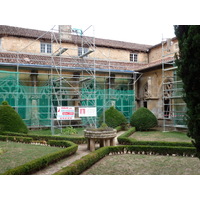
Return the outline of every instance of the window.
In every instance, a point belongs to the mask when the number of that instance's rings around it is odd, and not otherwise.
[[[41,53],[52,53],[52,45],[49,43],[41,43]]]
[[[130,61],[133,62],[138,62],[138,54],[134,53],[130,53]]]
[[[89,48],[83,47],[85,48],[79,47],[78,48],[78,56],[80,56],[84,54],[89,51]],[[86,55],[86,57],[87,57],[87,56]]]

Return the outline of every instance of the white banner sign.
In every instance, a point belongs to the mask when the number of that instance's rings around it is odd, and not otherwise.
[[[69,120],[74,119],[75,115],[75,107],[57,107],[57,119],[60,120]]]
[[[83,108],[79,108],[79,117],[96,117],[97,116],[97,112],[96,107],[81,107]]]

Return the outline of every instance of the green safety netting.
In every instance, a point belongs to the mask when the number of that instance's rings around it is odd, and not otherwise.
[[[174,125],[177,126],[186,126],[186,114],[187,108],[185,103],[182,97],[183,97],[183,84],[179,77],[178,78],[177,73],[175,70],[174,75],[175,79],[174,77],[173,91],[172,96],[173,100],[172,100],[174,105],[172,109],[173,109],[173,117],[172,117]]]
[[[7,101],[9,104],[11,106],[17,111],[28,126],[50,126],[51,124],[51,87],[49,86],[38,87],[28,86],[23,85],[21,81],[19,79],[19,73],[14,72],[0,71],[0,102],[5,101]]]
[[[9,105],[13,107],[20,115],[24,121],[28,126],[45,126],[50,127],[52,123],[51,119],[52,113],[52,104],[54,107],[54,118],[56,118],[56,107],[58,106],[58,102],[54,93],[60,91],[60,89],[56,89],[55,85],[51,86],[49,79],[43,77],[44,83],[40,84],[39,82],[40,86],[27,86],[32,84],[30,74],[26,75],[22,73],[5,71],[0,71],[0,102],[4,101],[8,101]],[[97,107],[97,117],[86,117],[82,118],[82,125],[90,124],[95,125],[98,123],[98,117],[107,109],[111,106],[114,106],[125,115],[125,117],[129,120],[135,108],[134,100],[135,98],[134,90],[121,89],[90,89],[86,86],[87,87],[82,86],[80,89],[81,96],[80,97],[81,101],[80,102],[81,106],[92,107]],[[66,94],[61,98],[66,99],[71,99],[66,90]],[[71,102],[62,101],[62,106],[67,106]],[[52,80],[56,79],[55,76]]]
[[[134,104],[135,97],[134,90],[127,90],[107,89],[100,89],[94,90],[96,89],[89,89],[83,88],[81,89],[82,93],[82,99],[81,106],[92,107],[96,105],[97,109],[97,120],[98,122],[98,118],[104,111],[112,106],[114,106],[125,115],[125,117],[129,120],[135,109],[135,102]],[[87,123],[88,119],[83,119],[83,123]],[[90,120],[95,120],[92,118],[90,118]]]

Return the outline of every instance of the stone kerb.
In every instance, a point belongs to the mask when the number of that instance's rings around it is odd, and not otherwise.
[[[117,131],[114,129],[112,130],[101,131],[97,130],[84,130],[84,135],[86,139],[87,137],[88,143],[88,147],[87,147],[90,151],[94,151],[95,149],[95,142],[99,142],[100,146],[100,147],[109,146],[115,146],[115,140],[114,140],[117,135]]]

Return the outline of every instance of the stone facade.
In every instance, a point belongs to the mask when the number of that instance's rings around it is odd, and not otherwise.
[[[129,73],[130,78],[134,71],[142,73],[141,78],[135,83],[136,97],[136,101],[137,107],[145,106],[153,112],[158,118],[162,118],[162,54],[168,59],[173,60],[174,52],[178,52],[178,43],[176,38],[168,40],[164,43],[163,48],[161,43],[154,46],[131,43],[110,40],[106,40],[97,38],[94,48],[92,45],[88,48],[95,50],[84,60],[86,67],[91,67],[94,59],[99,70],[107,70],[107,72],[97,72],[97,76],[109,76],[108,70],[109,66],[111,70],[118,70],[118,73],[112,72],[115,76],[115,80],[121,77],[126,76],[123,72]],[[51,41],[51,37],[48,33],[42,37],[38,37],[45,33],[41,31],[18,28],[14,27],[0,26],[0,37],[1,41],[0,56],[0,65],[2,65],[1,69],[10,71],[14,70],[5,66],[9,63],[13,65],[19,62],[23,65],[28,66],[27,69],[20,69],[28,74],[21,75],[22,79],[26,80],[30,79],[29,74],[35,68],[39,74],[46,73],[48,70],[50,74],[50,69],[37,69],[38,65],[47,66],[51,66],[51,54],[41,53],[41,43],[47,43],[52,44],[52,54],[61,48],[67,48],[67,51],[62,54],[61,58],[64,66],[70,67],[79,67],[77,63],[75,66],[74,62],[84,62],[78,58],[78,49],[81,45],[81,41],[74,36],[68,36],[69,34],[62,36],[62,42],[61,44]],[[130,61],[130,53],[134,53],[138,55],[138,59],[136,63]],[[44,76],[39,76],[37,77],[40,82],[44,82],[49,78]],[[73,77],[75,69],[74,71],[68,71],[62,72]],[[58,64],[60,58],[57,58],[56,64]],[[67,31],[70,31],[70,27],[68,27]],[[31,85],[31,83],[27,81],[27,84]],[[88,36],[88,40],[92,40]],[[165,49],[164,53],[161,49]]]
[[[48,55],[50,54],[41,53],[40,44],[43,43],[47,43],[51,44],[51,41],[49,41],[41,40],[41,41],[28,38],[17,37],[9,36],[5,36],[1,38],[1,51],[6,52],[17,52],[26,53],[39,54]],[[148,54],[144,52],[140,52],[123,49],[117,48],[119,49],[115,49],[106,47],[100,47],[96,46],[95,49],[94,53],[91,54],[87,57],[92,59],[94,58],[100,60],[110,60],[115,61],[130,62],[130,53],[134,53],[138,54],[138,63],[148,64]],[[61,45],[57,43],[53,42],[55,43],[52,43],[52,53],[55,52],[60,48],[65,48],[69,49],[67,51],[63,53],[63,56],[72,57],[78,57],[78,49],[79,45],[73,44],[68,42],[68,43],[63,42]]]

